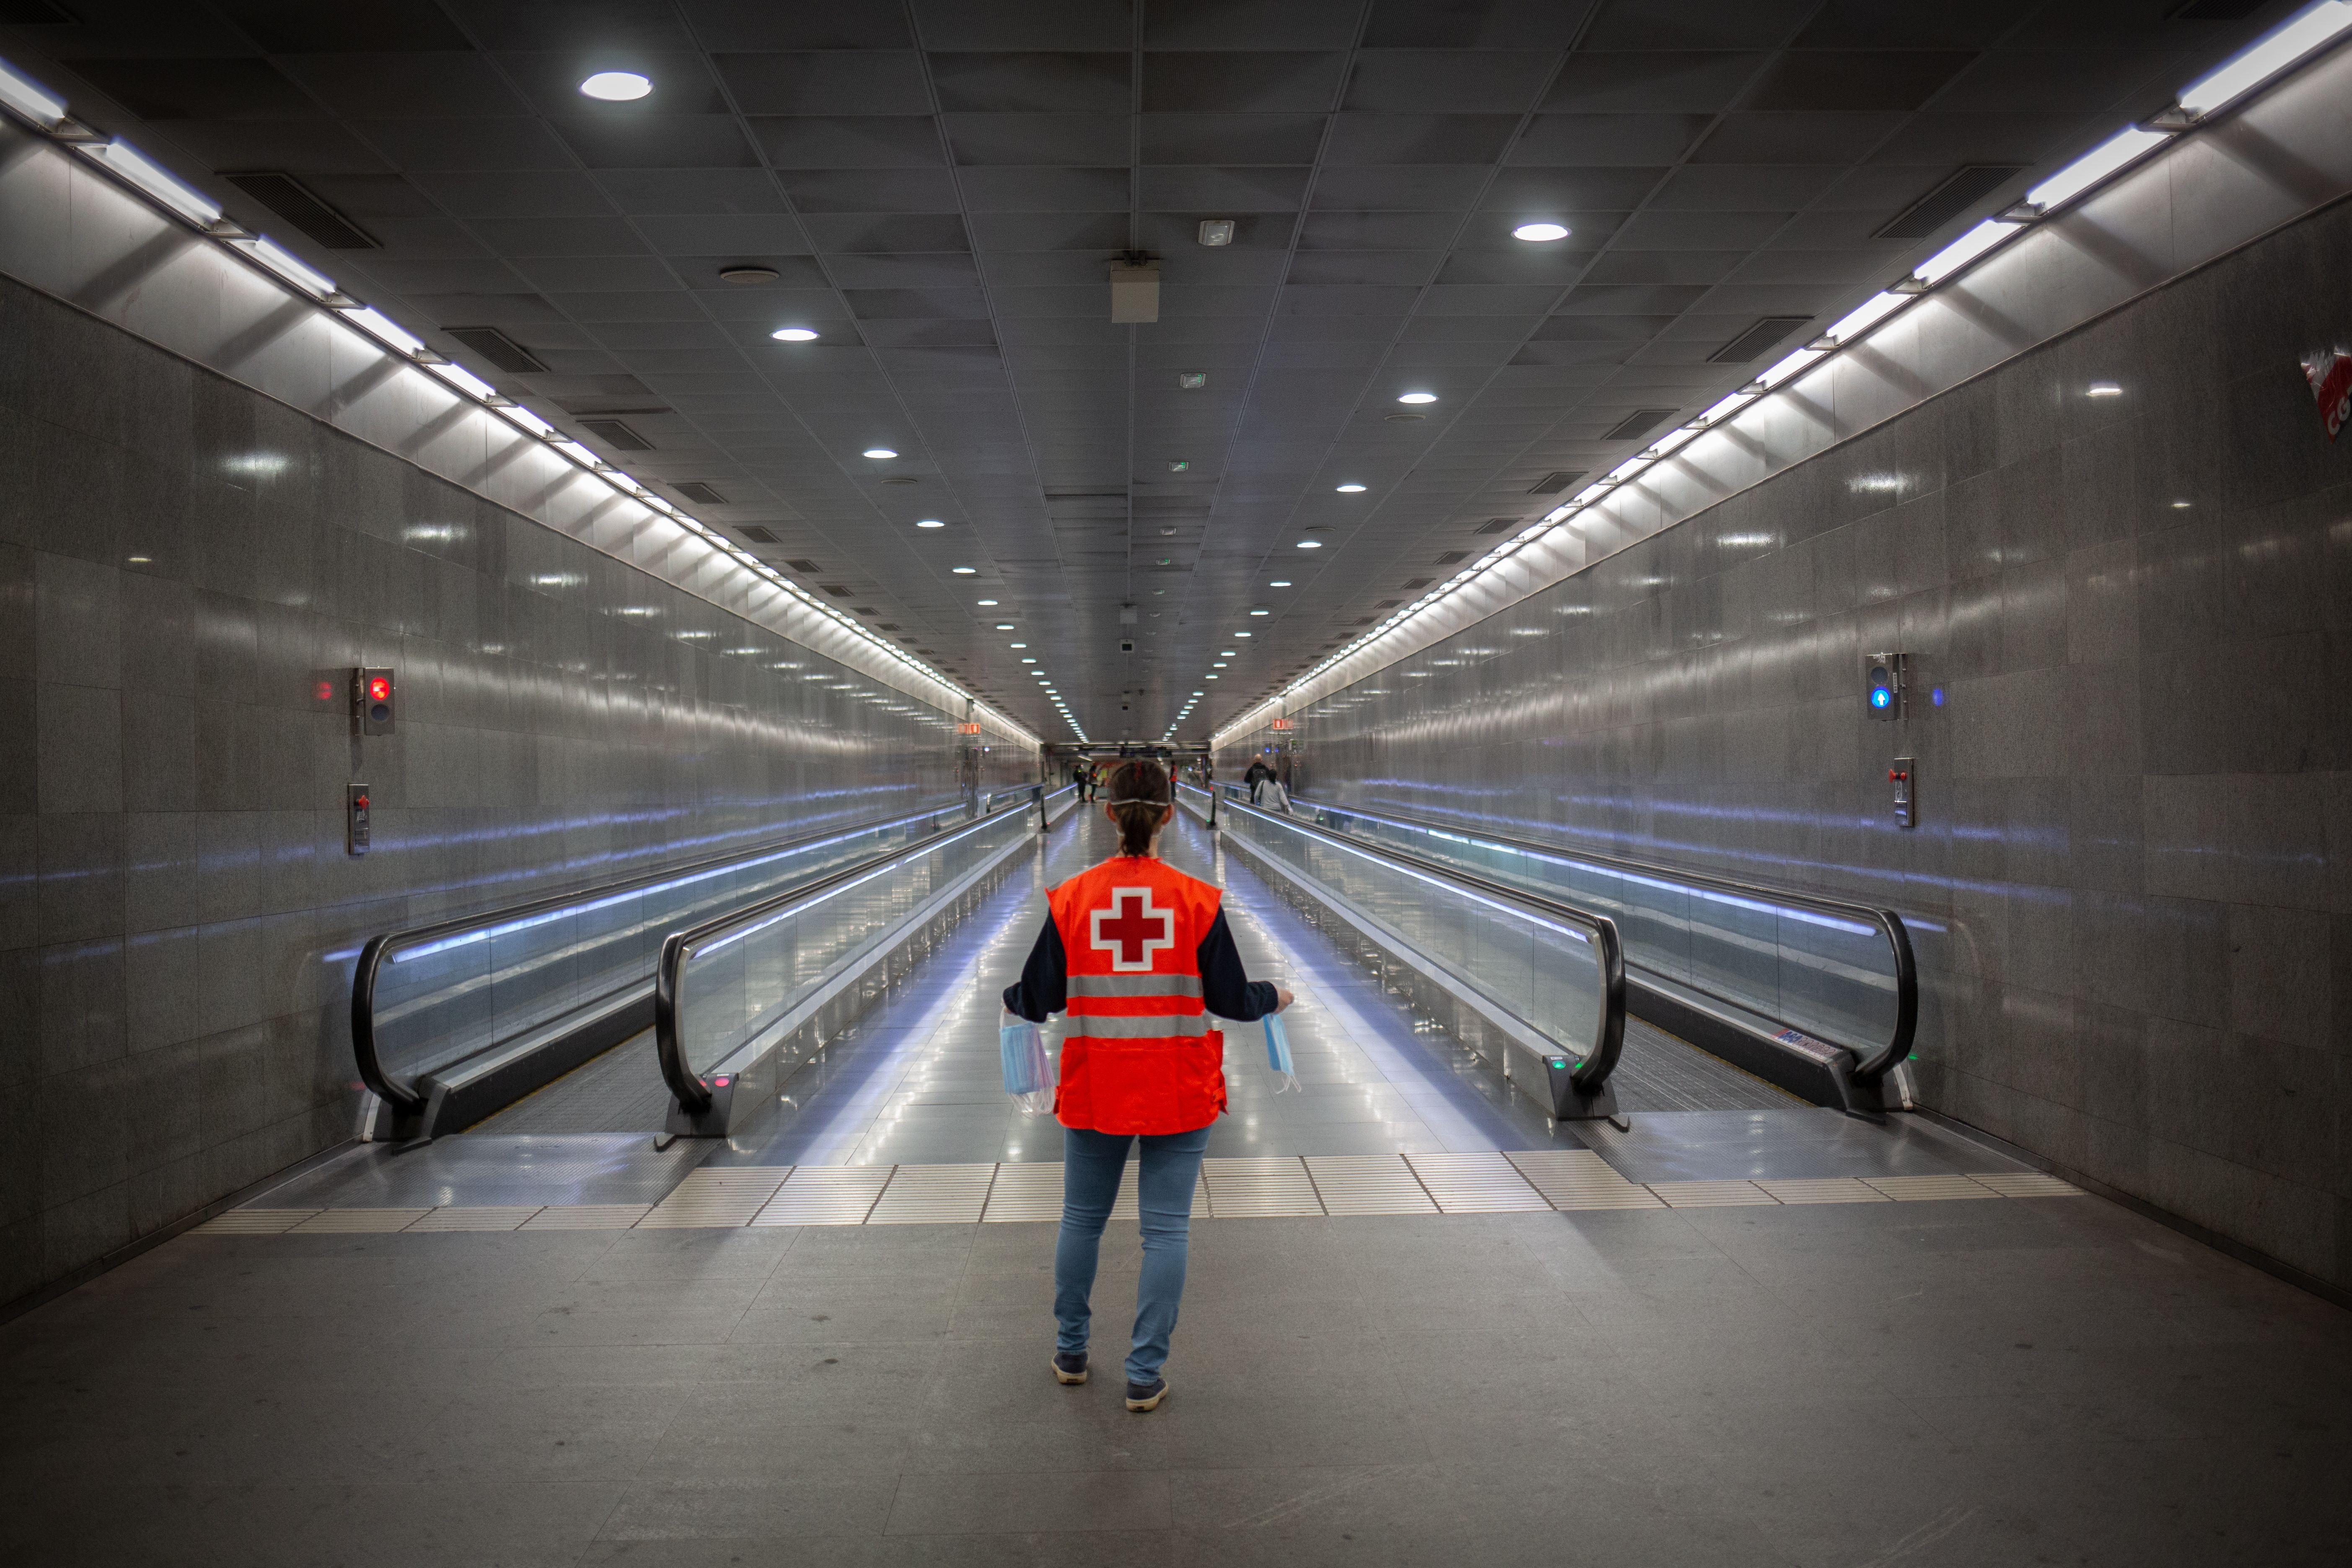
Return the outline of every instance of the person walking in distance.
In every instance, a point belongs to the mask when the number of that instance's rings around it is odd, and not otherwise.
[[[1100,1244],[1131,1145],[1139,1142],[1139,1201],[1143,1258],[1126,1375],[1126,1406],[1131,1413],[1156,1410],[1169,1391],[1163,1370],[1185,1279],[1190,1213],[1210,1128],[1226,1105],[1222,1037],[1209,1016],[1249,1023],[1289,1006],[1292,994],[1278,985],[1248,980],[1220,905],[1222,890],[1161,863],[1157,845],[1174,811],[1170,777],[1156,761],[1124,762],[1112,773],[1106,814],[1119,830],[1118,854],[1048,891],[1049,912],[1019,980],[1003,993],[1005,1009],[1035,1024],[1067,1010],[1054,1110],[1065,1129],[1065,1207],[1055,1254],[1055,1379],[1072,1386],[1087,1381],[1090,1303]]]

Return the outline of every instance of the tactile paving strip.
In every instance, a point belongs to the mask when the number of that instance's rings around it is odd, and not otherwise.
[[[1507,1152],[1505,1156],[1552,1207],[1562,1210],[1654,1209],[1664,1205],[1647,1188],[1630,1182],[1594,1151],[1544,1150]]]
[[[1398,1215],[1926,1201],[2088,1195],[2061,1179],[2032,1171],[1891,1176],[1632,1183],[1592,1150],[1552,1150],[1396,1155],[1223,1158],[1205,1161],[1191,1207],[1194,1218]],[[832,1225],[1058,1221],[1063,1208],[1063,1165],[1034,1161],[998,1164],[724,1167],[695,1171],[660,1205],[513,1205],[324,1209],[256,1207],[228,1211],[196,1228],[199,1233],[252,1235]],[[1139,1165],[1129,1163],[1114,1206],[1114,1218],[1137,1219]]]
[[[282,1234],[322,1211],[315,1208],[245,1208],[227,1211],[194,1228],[197,1233],[230,1234]]]
[[[996,1168],[992,1163],[899,1166],[866,1219],[868,1224],[976,1223],[982,1218]]]
[[[1897,1202],[1953,1200],[1972,1198],[1986,1188],[1970,1176],[1963,1174],[1865,1177],[1862,1179],[1869,1185]]]
[[[1544,1210],[1552,1206],[1543,1194],[1534,1189],[1502,1152],[1407,1154],[1405,1158],[1441,1211],[1449,1214]]]
[[[756,1226],[853,1225],[865,1223],[897,1167],[887,1165],[865,1166],[798,1166],[750,1223]]]
[[[1442,1212],[1410,1168],[1393,1155],[1307,1156],[1304,1161],[1327,1212],[1334,1215],[1434,1214]]]
[[[1757,1184],[1743,1180],[1703,1180],[1648,1184],[1653,1192],[1673,1208],[1776,1205],[1777,1200]]]
[[[292,1227],[288,1234],[314,1233],[365,1234],[395,1232],[405,1229],[430,1211],[421,1208],[351,1208],[324,1210]]]
[[[793,1167],[723,1167],[698,1169],[689,1173],[668,1196],[652,1209],[638,1225],[645,1228],[692,1228],[743,1226],[751,1223],[792,1172]]]
[[[462,1231],[483,1232],[511,1231],[520,1228],[539,1211],[539,1205],[505,1206],[443,1207],[432,1210],[406,1228],[413,1232],[456,1232]]]
[[[520,1228],[527,1230],[596,1230],[626,1229],[635,1226],[651,1210],[648,1205],[550,1205],[541,1209]]]
[[[1974,1173],[1972,1179],[2005,1197],[2086,1196],[2085,1191],[2057,1177],[2038,1172]]]
[[[1295,1157],[1244,1157],[1203,1160],[1203,1176],[1213,1214],[1221,1218],[1322,1215],[1326,1212],[1301,1161]]]
[[[1855,1177],[1829,1178],[1760,1179],[1755,1184],[1784,1205],[1803,1205],[1890,1202],[1887,1196]]]
[[[1000,1165],[982,1217],[984,1222],[1018,1222],[1059,1221],[1063,1209],[1064,1169],[1060,1163],[1009,1163]]]

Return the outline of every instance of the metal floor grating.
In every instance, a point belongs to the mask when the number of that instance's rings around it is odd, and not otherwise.
[[[1549,1150],[1480,1152],[1205,1159],[1191,1211],[1195,1218],[1224,1219],[1793,1205],[2081,1196],[2081,1188],[2036,1172],[1633,1183],[1593,1151]],[[214,1235],[351,1234],[768,1227],[898,1224],[1052,1223],[1061,1219],[1064,1170],[1058,1162],[998,1163],[719,1167],[694,1171],[661,1204],[343,1208],[251,1207],[228,1211],[196,1229]],[[1136,1220],[1138,1165],[1129,1163],[1113,1211],[1114,1219]]]
[[[1610,1080],[1623,1111],[1637,1112],[1750,1110],[1782,1110],[1806,1102],[1655,1026],[1630,1016],[1625,1018],[1622,1050]]]

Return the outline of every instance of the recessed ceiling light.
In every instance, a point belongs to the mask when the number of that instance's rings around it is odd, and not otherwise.
[[[1414,405],[1433,404],[1438,400],[1437,395],[1432,393],[1417,391],[1400,395],[1396,401],[1401,403]]]
[[[1368,487],[1362,483],[1355,482],[1349,482],[1337,485],[1334,489],[1339,493],[1360,493],[1365,491]]]
[[[1269,586],[1276,588],[1286,588],[1293,585],[1289,580],[1276,580],[1269,583]]]
[[[1249,615],[1253,616],[1265,616],[1270,615],[1270,611],[1262,608],[1250,610]]]
[[[927,519],[919,521],[916,525],[919,529],[932,530],[943,529],[946,525],[942,521],[939,520]]]
[[[1322,542],[1314,540],[1297,541],[1297,548],[1302,550],[1315,550],[1322,547]]]
[[[1008,647],[1016,649],[1024,649],[1028,645],[1024,642],[1009,643]]]
[[[2094,383],[2087,388],[2086,395],[2097,397],[2121,396],[2123,390],[2119,384],[2106,382]]]
[[[583,95],[604,101],[629,101],[642,99],[650,93],[653,85],[648,78],[639,73],[625,71],[608,71],[593,74],[579,83],[578,89]]]
[[[816,331],[803,327],[789,326],[774,330],[771,335],[776,341],[797,342],[814,341],[821,335]]]
[[[1024,657],[1019,661],[1026,665],[1034,665],[1038,661],[1033,657]]]
[[[1567,226],[1553,222],[1534,222],[1518,226],[1512,231],[1515,237],[1527,242],[1550,242],[1567,237],[1570,231]]]
[[[951,568],[953,574],[976,574],[978,569],[966,565],[959,565]]]
[[[879,460],[894,458],[898,456],[896,450],[883,447],[876,447],[866,449],[862,454],[866,458]]]
[[[1249,638],[1255,635],[1248,631],[1236,631],[1232,635],[1237,638]]]
[[[1002,631],[1015,629],[1015,624],[1010,623],[995,624],[994,629]]]
[[[731,284],[747,286],[762,285],[777,281],[780,275],[774,268],[762,266],[738,266],[720,268],[718,275],[721,280]]]
[[[976,604],[982,606],[996,606],[1000,601],[992,598],[977,600]]]

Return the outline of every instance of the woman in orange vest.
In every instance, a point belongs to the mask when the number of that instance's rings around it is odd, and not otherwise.
[[[1003,994],[1006,1009],[1034,1023],[1067,1009],[1055,1110],[1065,1129],[1065,1209],[1055,1251],[1056,1380],[1069,1385],[1087,1382],[1090,1306],[1101,1235],[1115,1201],[1131,1140],[1140,1139],[1139,1201],[1143,1258],[1127,1375],[1127,1409],[1155,1410],[1169,1390],[1162,1372],[1184,1285],[1191,1207],[1210,1127],[1225,1106],[1222,1038],[1209,1015],[1247,1023],[1288,1006],[1292,994],[1271,983],[1248,981],[1220,906],[1220,889],[1165,866],[1157,857],[1159,837],[1174,813],[1170,778],[1155,761],[1131,760],[1114,770],[1105,812],[1120,831],[1120,853],[1048,891],[1049,916],[1018,982]]]

